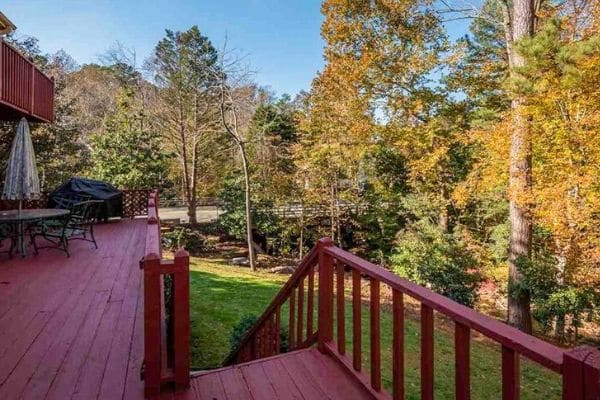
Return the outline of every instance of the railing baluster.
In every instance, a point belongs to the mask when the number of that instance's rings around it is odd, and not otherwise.
[[[518,400],[520,397],[520,381],[519,354],[512,349],[502,345],[502,400]]]
[[[307,303],[307,338],[312,336],[314,332],[313,331],[314,307],[314,266],[311,266],[309,271],[308,280]]]
[[[380,391],[381,387],[381,377],[380,354],[380,282],[375,279],[371,279],[370,288],[370,340],[371,376],[371,387],[376,391]]]
[[[303,325],[304,309],[304,277],[300,281],[298,289],[298,293],[297,316],[297,333],[296,338],[299,349],[303,343],[303,331],[304,323]]]
[[[267,324],[265,323],[260,330],[260,357],[265,357],[267,354]]]
[[[292,288],[290,293],[289,300],[289,326],[288,324],[289,332],[289,346],[290,350],[296,349],[295,332],[295,292],[295,288]]]
[[[276,306],[275,317],[275,353],[273,354],[279,354],[281,345],[280,342],[281,320],[281,311],[280,306]]]
[[[433,400],[434,396],[434,336],[433,309],[425,304],[421,303],[421,400]]]
[[[470,328],[467,326],[457,322],[455,322],[455,380],[456,400],[470,400]]]
[[[403,400],[405,396],[404,383],[404,327],[404,305],[403,294],[394,288],[393,293],[393,333],[392,344],[393,348],[392,352],[393,374],[393,400]]]
[[[353,317],[353,366],[356,371],[360,371],[362,366],[362,330],[361,309],[362,305],[361,298],[361,274],[359,270],[353,269],[352,272],[352,281]]]
[[[338,352],[341,354],[345,354],[345,304],[344,281],[344,264],[340,262],[336,262],[336,296],[337,302],[336,306],[337,312],[337,342]]]

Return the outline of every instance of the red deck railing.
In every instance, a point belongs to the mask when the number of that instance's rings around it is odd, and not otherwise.
[[[54,121],[54,82],[37,68],[32,61],[27,58],[14,48],[0,39],[0,105],[8,108],[9,112],[2,112],[2,116],[9,116],[13,118],[24,116],[47,122]]]
[[[190,383],[190,355],[189,348],[190,328],[189,305],[189,255],[183,248],[176,252],[173,260],[162,259],[160,224],[158,213],[158,191],[152,191],[146,204],[148,212],[145,256],[141,263],[144,278],[144,373],[146,397],[151,397],[159,394],[163,388],[171,386],[178,390],[187,389]],[[165,276],[170,276],[172,280],[171,292],[167,294],[165,290]],[[168,309],[165,295],[172,295],[172,308]],[[170,330],[167,326],[167,313],[170,313]]]
[[[477,331],[501,346],[502,398],[506,400],[519,399],[520,356],[525,357],[561,375],[563,380],[563,400],[600,399],[600,350],[586,346],[573,349],[563,349],[529,335],[398,276],[337,247],[328,239],[322,239],[303,261],[254,326],[247,332],[238,348],[223,363],[227,365],[279,354],[282,311],[286,303],[289,311],[289,350],[306,347],[316,343],[321,351],[331,355],[376,399],[404,399],[404,295],[409,296],[420,302],[421,350],[421,399],[434,399],[434,311],[455,322],[455,386],[456,400],[470,399],[470,354],[471,330]],[[382,284],[391,288],[393,321],[392,366],[392,393],[388,394],[381,385],[380,310],[380,290]],[[369,280],[370,362],[369,374],[363,373],[361,318],[362,308],[361,283],[363,279]],[[346,355],[345,278],[346,270],[352,274],[352,355]],[[313,326],[315,302],[315,287],[318,293],[317,328]],[[318,271],[318,282],[314,281]]]

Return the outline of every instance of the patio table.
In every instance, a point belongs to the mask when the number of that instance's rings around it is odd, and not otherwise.
[[[13,209],[15,210],[0,211],[0,223],[12,224],[16,226],[19,251],[23,258],[26,254],[24,243],[24,235],[23,224],[44,220],[51,219],[63,218],[69,215],[71,211],[64,209],[29,209],[21,210]]]

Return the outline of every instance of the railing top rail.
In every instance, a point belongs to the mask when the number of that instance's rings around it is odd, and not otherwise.
[[[452,319],[481,333],[487,337],[558,373],[562,372],[564,349],[522,332],[517,329],[471,309],[433,291],[402,278],[383,268],[360,258],[335,246],[323,246],[324,251],[335,259],[354,269],[358,270],[362,273],[416,299]]]
[[[145,257],[146,259],[155,258],[161,258],[161,249],[159,220],[157,206],[157,191],[155,190],[150,193],[148,200],[148,210],[147,225],[146,238]]]

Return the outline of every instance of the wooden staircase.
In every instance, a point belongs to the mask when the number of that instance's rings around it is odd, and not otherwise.
[[[563,349],[529,335],[398,276],[337,247],[328,239],[321,239],[300,265],[257,322],[248,332],[237,349],[226,358],[224,365],[234,365],[277,355],[281,351],[280,336],[283,314],[287,312],[290,350],[307,349],[316,344],[319,352],[326,355],[356,383],[361,386],[366,394],[363,398],[400,400],[405,398],[404,365],[404,297],[408,296],[420,302],[420,352],[421,398],[427,400],[434,399],[434,313],[439,313],[455,323],[455,397],[459,400],[469,400],[471,391],[470,354],[471,330],[476,331],[501,346],[502,400],[520,399],[520,358],[525,357],[562,376],[564,400],[600,399],[600,350],[587,346],[570,349]],[[388,286],[392,293],[393,335],[392,352],[392,389],[390,394],[382,388],[381,355],[380,293],[382,285]],[[369,288],[368,308],[369,312],[369,366],[363,365],[361,315],[364,303],[361,292],[364,280]],[[351,331],[352,354],[346,353],[346,316],[347,294],[351,301],[352,324]],[[347,274],[351,279],[351,288],[345,288]]]

